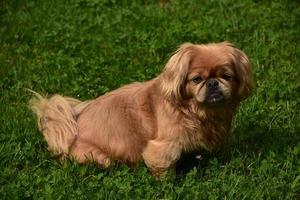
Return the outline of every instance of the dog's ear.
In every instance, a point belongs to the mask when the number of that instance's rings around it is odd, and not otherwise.
[[[251,64],[246,54],[240,50],[236,48],[234,48],[232,44],[228,43],[233,49],[234,63],[235,67],[235,71],[236,71],[239,83],[238,94],[238,96],[242,99],[246,98],[251,92],[252,91],[254,87],[254,83],[252,75],[251,66]]]
[[[161,89],[163,94],[165,98],[173,103],[178,104],[182,104],[186,95],[185,87],[187,74],[188,74],[189,66],[191,62],[193,51],[195,48],[193,44],[189,43],[186,43],[180,46],[180,47],[175,53],[169,60],[166,65],[161,76]]]

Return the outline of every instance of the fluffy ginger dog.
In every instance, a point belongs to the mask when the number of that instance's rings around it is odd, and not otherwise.
[[[127,164],[131,164],[143,160],[150,169],[154,175],[161,176],[171,167],[172,167],[184,152],[197,151],[203,149],[210,151],[217,149],[229,136],[231,122],[236,109],[241,101],[250,94],[253,86],[250,64],[246,55],[229,43],[224,43],[195,44],[187,43],[180,46],[167,63],[162,73],[155,78],[147,82],[127,85],[92,100],[82,102],[72,98],[55,95],[48,99],[36,94],[37,98],[31,101],[32,108],[38,117],[38,126],[48,144],[49,150],[63,159],[67,156],[72,157],[82,163],[93,160],[103,168],[108,167],[113,159]]]

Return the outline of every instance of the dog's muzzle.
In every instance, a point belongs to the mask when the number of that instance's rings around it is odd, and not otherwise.
[[[212,78],[213,79],[209,79],[206,83],[207,90],[206,95],[205,102],[212,104],[210,103],[216,104],[214,103],[219,103],[225,100],[224,96],[221,90],[220,91],[219,82],[217,80]]]

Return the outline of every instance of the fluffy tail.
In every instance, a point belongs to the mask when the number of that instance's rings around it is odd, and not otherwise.
[[[30,104],[32,110],[37,114],[38,126],[39,129],[48,144],[48,149],[55,155],[59,156],[63,156],[67,155],[78,134],[78,126],[76,121],[78,114],[91,102],[89,101],[82,102],[78,100],[73,98],[65,97],[59,95],[55,95],[48,99],[43,97],[39,94],[31,90],[29,91],[35,94],[35,98],[31,99]]]

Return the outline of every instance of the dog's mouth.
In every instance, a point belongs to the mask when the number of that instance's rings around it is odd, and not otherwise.
[[[216,91],[216,92],[211,93],[207,95],[205,99],[205,103],[210,104],[219,104],[224,102],[225,100],[224,96],[220,91]]]

